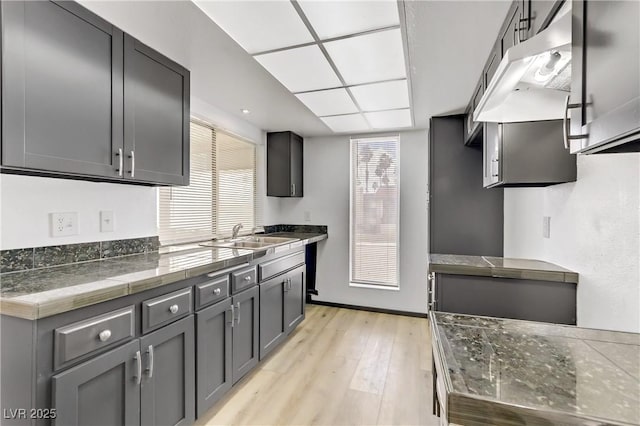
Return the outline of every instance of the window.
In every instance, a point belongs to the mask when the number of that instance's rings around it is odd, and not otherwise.
[[[398,288],[399,215],[399,136],[391,137],[351,139],[350,223],[350,281],[352,285],[369,285],[393,288]]]
[[[159,188],[159,233],[162,244],[196,241],[229,236],[232,228],[237,223],[242,223],[244,233],[249,233],[253,227],[261,225],[259,204],[257,195],[256,148],[254,144],[218,130],[207,124],[192,118],[190,129],[190,186]]]

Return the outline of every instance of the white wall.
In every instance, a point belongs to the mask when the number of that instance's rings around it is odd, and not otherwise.
[[[297,199],[280,199],[267,214],[273,223],[304,224],[304,212],[311,212],[311,224],[328,225],[329,238],[318,245],[317,286],[319,293],[314,299],[331,302],[412,312],[426,313],[427,237],[426,191],[427,187],[427,131],[412,131],[400,133],[400,291],[349,287],[349,185],[350,157],[349,136],[341,136],[306,138],[304,142],[304,197]]]
[[[640,154],[598,154],[589,156],[578,155],[578,178],[577,182],[536,189],[524,189],[514,188],[505,190],[505,229],[504,255],[511,257],[539,258],[559,265],[580,273],[580,281],[578,285],[577,318],[579,326],[607,329],[640,332]],[[551,216],[551,234],[549,239],[542,238],[542,216]]]

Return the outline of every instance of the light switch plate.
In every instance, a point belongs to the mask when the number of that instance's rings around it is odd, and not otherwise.
[[[115,227],[114,218],[114,211],[100,211],[100,232],[113,232]]]
[[[550,222],[551,218],[548,216],[544,216],[543,219],[543,238],[550,238]]]
[[[305,211],[304,214],[304,218],[305,222],[311,222],[311,212],[309,211]]]
[[[50,213],[50,225],[51,235],[54,237],[59,237],[77,235],[78,233],[78,217],[76,212],[66,212],[62,213]]]

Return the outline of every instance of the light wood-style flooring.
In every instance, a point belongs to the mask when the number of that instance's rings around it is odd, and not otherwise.
[[[230,392],[195,423],[202,425],[235,424],[246,425],[438,425],[438,418],[431,415],[432,394],[430,338],[427,319],[344,309],[308,304],[305,320],[281,347],[259,364],[257,368],[234,387]]]

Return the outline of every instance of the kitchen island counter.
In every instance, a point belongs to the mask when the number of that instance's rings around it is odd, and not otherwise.
[[[434,368],[434,393],[437,397],[434,406],[449,423],[470,425],[491,424],[640,424],[640,334],[589,329],[554,324],[436,312],[430,312]]]

